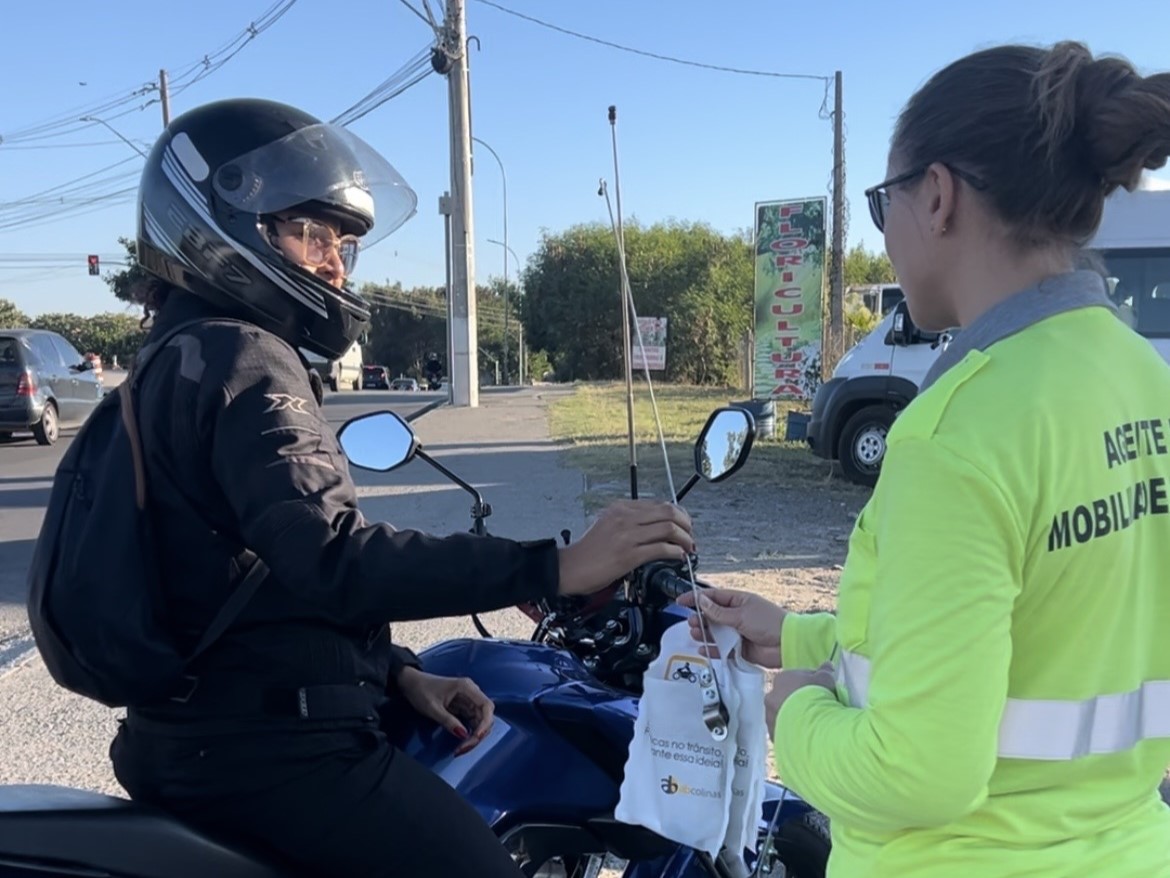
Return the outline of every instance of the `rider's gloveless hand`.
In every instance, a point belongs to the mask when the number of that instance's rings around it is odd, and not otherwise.
[[[781,664],[781,630],[787,611],[754,593],[729,589],[705,588],[699,590],[699,609],[707,625],[720,624],[734,628],[741,635],[743,642],[741,652],[744,659],[766,668],[779,668]],[[691,615],[689,623],[692,636],[699,642],[705,642],[698,615]],[[677,602],[683,606],[695,609],[695,591],[681,595]]]
[[[628,500],[616,503],[605,509],[579,541],[560,550],[560,593],[564,595],[589,594],[604,588],[640,565],[659,560],[684,560],[687,553],[695,550],[691,519],[685,510],[673,504],[638,500]]]

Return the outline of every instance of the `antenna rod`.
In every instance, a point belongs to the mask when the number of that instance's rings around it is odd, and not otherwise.
[[[627,298],[628,286],[626,271],[624,232],[622,219],[619,168],[616,128],[616,105],[608,107],[608,117],[611,127],[615,180],[615,191],[617,207],[617,240],[621,277],[623,360],[626,385],[629,458],[631,493],[632,499],[638,499],[637,468],[633,396],[631,335],[629,309],[630,304]]]

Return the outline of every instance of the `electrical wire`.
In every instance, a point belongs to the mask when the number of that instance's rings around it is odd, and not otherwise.
[[[232,40],[219,49],[188,66],[187,70],[183,70],[168,84],[172,95],[179,94],[216,72],[238,55],[246,46],[279,21],[296,4],[297,0],[278,0]]]
[[[142,98],[160,88],[152,81],[133,89],[105,98],[94,104],[78,106],[40,122],[0,135],[0,151],[13,144],[38,142],[51,139],[98,124],[79,122],[82,116],[99,116],[108,121],[142,110],[160,101],[160,96],[143,102]],[[240,52],[249,43],[273,25],[295,5],[298,0],[278,0],[230,41],[197,61],[183,65],[168,85],[173,96],[179,94],[220,69]],[[137,104],[126,109],[128,104]]]
[[[393,295],[380,290],[371,290],[367,288],[360,293],[371,305],[443,320],[447,318],[445,303],[435,300],[418,299],[405,295]],[[480,306],[477,310],[477,323],[501,330],[505,324],[503,314]]]
[[[134,200],[135,187],[127,184],[137,180],[138,172],[132,171],[99,179],[91,179],[126,162],[142,160],[138,157],[131,157],[115,165],[85,174],[40,192],[0,204],[0,230],[33,228],[68,218],[81,216]],[[111,97],[86,107],[78,107],[46,120],[0,137],[0,153],[7,149],[65,148],[81,145],[43,143],[102,123],[96,122],[80,122],[81,116],[101,116],[106,123],[160,102],[159,96],[142,103],[141,98],[159,88],[158,84],[148,83],[129,93]],[[271,27],[295,5],[298,0],[278,0],[232,39],[199,60],[182,66],[168,84],[171,95],[177,95],[219,70],[256,38]]]
[[[347,126],[360,119],[392,99],[400,95],[434,72],[430,62],[433,45],[429,44],[421,49],[389,77],[352,105],[330,120],[332,124]]]
[[[123,144],[122,140],[105,140],[103,141],[91,141],[60,144],[21,144],[0,146],[0,152],[28,150],[46,150],[59,149],[88,148],[111,145]]]
[[[56,220],[91,212],[95,205],[123,203],[132,198],[133,188],[125,185],[137,178],[137,170],[113,176],[99,177],[103,173],[126,163],[139,161],[138,157],[129,157],[113,165],[83,175],[32,195],[0,203],[0,230],[38,225],[46,219]],[[430,46],[421,50],[402,68],[338,117],[338,124],[350,124],[411,87],[433,71],[429,64]],[[221,65],[235,55],[246,43],[272,24],[291,7],[296,0],[285,0],[271,9],[264,24],[255,25],[255,31],[226,46],[227,53],[221,60]],[[190,85],[213,70],[209,68],[201,74],[189,75],[180,88]],[[241,39],[246,41],[241,45],[236,44]]]
[[[821,75],[777,72],[733,67],[689,60],[631,47],[568,29],[506,7],[490,0],[478,0],[476,1],[510,15],[563,34],[633,54],[682,65],[729,73],[773,78],[823,81],[831,78]]]

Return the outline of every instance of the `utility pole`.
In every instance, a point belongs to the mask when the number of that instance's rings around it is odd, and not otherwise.
[[[166,69],[160,69],[159,76],[159,85],[160,91],[163,122],[165,129],[170,123],[170,102],[168,76]]]
[[[834,128],[832,222],[833,237],[831,249],[830,296],[830,338],[829,357],[822,357],[823,369],[828,373],[844,353],[843,348],[844,337],[843,306],[844,293],[843,272],[845,237],[845,172],[842,95],[843,91],[842,73],[839,69],[835,74],[835,95],[833,121]]]
[[[451,319],[450,326],[452,355],[450,374],[453,405],[459,407],[477,407],[479,402],[477,319],[475,283],[470,115],[465,0],[448,0],[444,34],[445,52],[450,65],[447,71],[450,110],[452,159],[451,180],[451,227],[452,249]]]

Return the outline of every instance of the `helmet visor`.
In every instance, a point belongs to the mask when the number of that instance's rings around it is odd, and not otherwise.
[[[299,129],[285,137],[224,163],[215,174],[213,185],[216,195],[225,203],[242,212],[259,215],[277,214],[295,208],[307,209],[309,201],[346,220],[344,232],[360,233],[363,250],[392,233],[416,213],[418,196],[385,158],[355,134],[339,126],[322,123]]]

